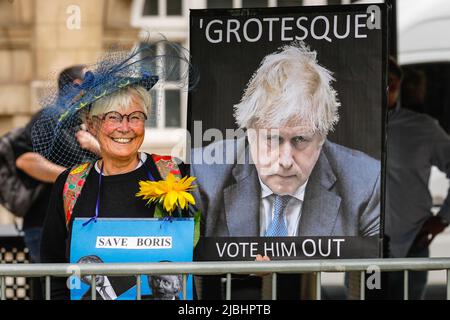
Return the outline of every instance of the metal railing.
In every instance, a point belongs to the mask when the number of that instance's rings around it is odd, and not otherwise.
[[[51,287],[51,277],[67,277],[75,275],[73,270],[77,269],[77,276],[91,275],[91,291],[92,299],[96,299],[96,290],[95,275],[114,276],[136,276],[137,300],[141,299],[141,275],[160,275],[181,274],[183,278],[183,300],[186,296],[186,284],[188,275],[226,275],[226,299],[231,300],[232,280],[231,274],[272,274],[272,299],[276,300],[277,296],[276,288],[277,280],[277,274],[290,273],[316,273],[316,299],[321,300],[322,272],[360,272],[361,276],[360,289],[360,299],[365,299],[365,276],[366,270],[376,268],[381,272],[404,271],[404,299],[408,299],[408,271],[425,271],[446,270],[446,298],[450,301],[450,258],[406,258],[404,259],[370,259],[291,261],[231,262],[203,262],[177,263],[173,262],[167,263],[128,263],[74,264],[0,264],[0,296],[2,300],[6,299],[5,292],[5,277],[45,277],[45,299],[50,301]]]

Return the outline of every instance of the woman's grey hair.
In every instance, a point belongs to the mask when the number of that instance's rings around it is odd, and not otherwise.
[[[331,72],[318,64],[315,51],[311,51],[304,42],[298,41],[282,47],[279,51],[266,56],[259,67],[250,80],[239,104],[234,105],[234,114],[236,122],[240,128],[277,128],[285,126],[307,126],[315,133],[326,134],[333,129],[339,118],[338,113],[339,102],[336,91],[332,88],[331,83],[334,79]]]
[[[93,116],[106,113],[112,111],[123,111],[129,107],[132,102],[136,102],[142,107],[142,111],[147,115],[150,113],[151,105],[151,96],[149,92],[143,86],[134,85],[119,90],[94,102],[89,112],[89,116]]]

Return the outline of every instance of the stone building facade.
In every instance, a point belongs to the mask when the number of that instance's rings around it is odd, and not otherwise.
[[[39,109],[39,95],[52,85],[56,84],[55,80],[58,72],[67,66],[95,61],[104,48],[116,42],[131,45],[135,43],[138,36],[138,29],[131,27],[130,22],[132,0],[123,0],[1,0],[0,8],[0,136],[13,128],[21,126],[27,123],[33,113]],[[9,223],[12,217],[4,213],[0,215],[0,224]]]

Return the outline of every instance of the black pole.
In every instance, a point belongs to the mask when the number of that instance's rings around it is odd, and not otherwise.
[[[397,25],[397,0],[386,0],[386,2],[390,7],[391,8],[388,19],[389,19],[388,41],[389,43],[389,55],[393,56],[396,60],[398,60],[398,56]]]

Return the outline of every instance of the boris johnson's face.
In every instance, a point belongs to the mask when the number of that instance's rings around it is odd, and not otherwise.
[[[162,296],[167,295],[174,296],[180,292],[182,286],[179,275],[158,275],[160,276],[150,277],[149,280],[150,287],[152,288],[153,294]]]
[[[318,133],[312,133],[308,127],[302,126],[295,126],[293,127],[285,127],[273,129],[265,129],[257,128],[247,130],[248,134],[251,154],[261,180],[267,186],[276,194],[292,194],[307,181],[318,159],[325,137]]]

